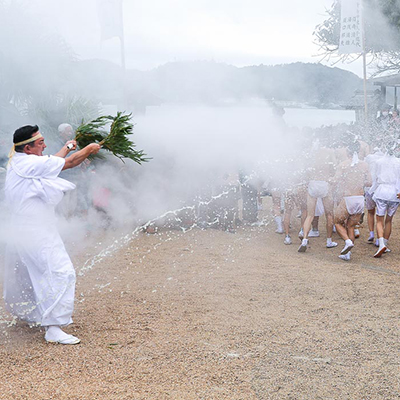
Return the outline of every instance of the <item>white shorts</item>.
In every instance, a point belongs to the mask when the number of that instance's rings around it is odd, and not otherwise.
[[[344,198],[347,210],[350,215],[362,214],[364,211],[364,196],[345,196]]]
[[[378,199],[376,197],[375,201],[376,205],[376,215],[379,216],[383,216],[387,213],[388,216],[392,217],[396,212],[399,205],[399,202],[390,201],[386,200]]]
[[[376,204],[372,197],[373,195],[372,193],[371,195],[367,189],[365,192],[365,198],[366,206],[367,210],[372,210],[376,208]]]
[[[319,217],[325,214],[324,206],[321,198],[318,198],[317,201],[314,215],[315,217]]]
[[[310,181],[308,187],[308,193],[311,197],[316,198],[323,198],[327,196],[329,191],[329,186],[328,182],[324,181]]]

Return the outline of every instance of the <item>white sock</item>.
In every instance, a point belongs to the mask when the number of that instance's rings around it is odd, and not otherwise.
[[[379,247],[381,248],[386,246],[385,245],[384,238],[382,237],[378,239],[379,243]]]
[[[385,239],[384,237],[384,244],[387,248],[388,244],[388,239]]]
[[[308,239],[303,239],[302,242],[302,246],[307,246],[308,244]]]
[[[66,333],[58,326],[52,325],[54,326],[49,326],[47,327],[45,336],[46,340],[55,341],[57,341],[69,338],[71,336],[70,335]]]
[[[373,237],[374,237],[374,231],[370,231],[370,236]]]
[[[346,240],[345,241],[346,246],[350,246],[354,244],[353,243],[352,240],[348,239]]]
[[[327,238],[327,245],[333,244],[332,243],[332,238]]]

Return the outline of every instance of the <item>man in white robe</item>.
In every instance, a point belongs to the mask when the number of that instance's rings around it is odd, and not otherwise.
[[[376,205],[376,226],[379,248],[374,255],[375,258],[379,258],[385,253],[390,252],[388,245],[388,241],[390,237],[392,229],[392,221],[400,202],[398,195],[400,192],[400,159],[391,154],[391,150],[397,146],[397,142],[386,146],[388,147],[388,152],[384,155],[376,159],[374,165],[376,177],[375,181],[369,192],[374,194],[372,197]]]
[[[66,344],[77,344],[81,340],[64,332],[61,327],[72,323],[75,287],[75,271],[56,228],[55,207],[62,199],[64,192],[75,189],[74,184],[58,177],[61,171],[77,166],[91,154],[95,154],[101,149],[98,144],[93,143],[67,157],[70,151],[76,149],[76,141],[69,141],[55,156],[44,156],[43,151],[46,147],[44,140],[37,126],[25,126],[14,131],[14,147],[10,155],[5,186],[5,196],[11,212],[11,228],[6,253],[4,288],[4,298],[8,310],[18,318],[46,327],[45,341]]]

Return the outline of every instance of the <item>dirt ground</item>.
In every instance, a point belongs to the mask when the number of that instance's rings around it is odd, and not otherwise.
[[[353,260],[349,263],[337,259],[343,242],[335,249],[326,249],[324,237],[311,239],[311,248],[304,254],[297,253],[298,241],[292,246],[284,246],[282,235],[276,235],[270,226],[242,227],[234,234],[215,230],[163,231],[153,235],[141,234],[127,245],[103,258],[78,279],[75,321],[67,330],[83,340],[79,346],[46,345],[42,330],[20,323],[3,329],[0,350],[0,399],[69,399],[105,399],[132,400],[175,399],[179,400],[220,399],[236,400],[273,399],[400,399],[400,295],[400,245],[398,229],[391,241],[392,252],[377,260],[371,257],[376,249],[366,243],[367,229],[363,229],[353,252]],[[100,250],[93,247],[74,259],[78,270],[88,256]],[[294,232],[298,231],[298,219],[293,220]]]

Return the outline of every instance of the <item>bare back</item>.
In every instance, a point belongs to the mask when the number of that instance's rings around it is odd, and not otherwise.
[[[310,180],[327,181],[334,176],[335,170],[335,157],[334,150],[327,148],[320,148],[313,153],[313,159],[312,159],[308,169],[308,175]]]
[[[367,162],[362,161],[358,162],[355,166],[351,166],[352,160],[348,159],[340,164],[337,168],[337,171],[335,177],[336,184],[339,190],[337,191],[343,196],[358,196],[364,194],[364,186],[368,186],[371,185],[371,179]]]

